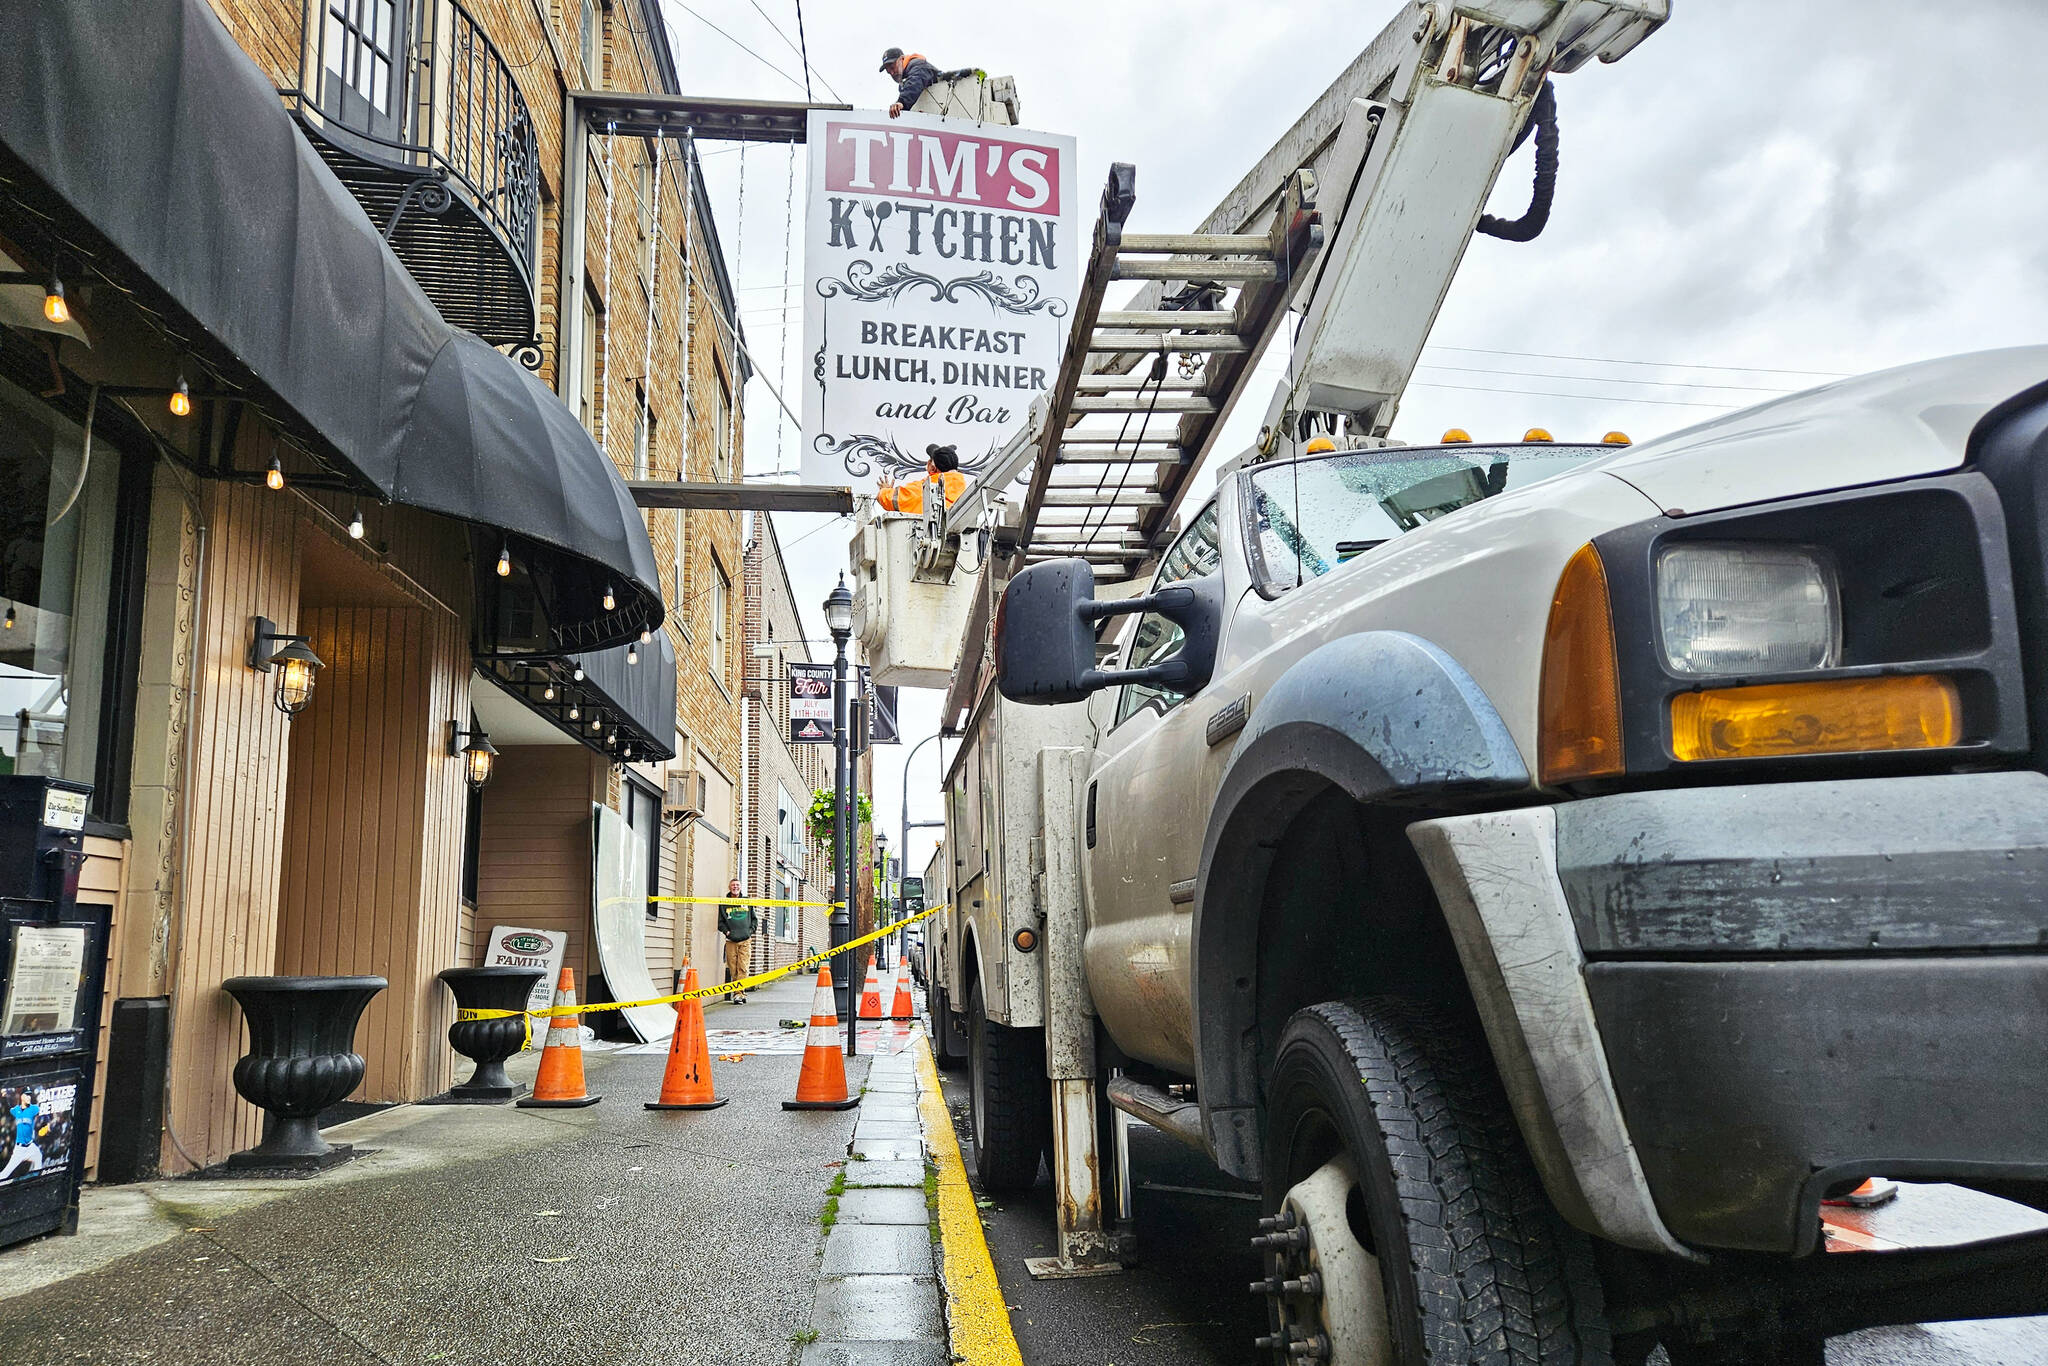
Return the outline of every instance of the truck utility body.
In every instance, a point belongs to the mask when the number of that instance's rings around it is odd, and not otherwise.
[[[1385,440],[1396,404],[1492,183],[1556,73],[1624,54],[1664,19],[1661,4],[1412,5],[1195,236],[1171,244],[1168,292],[1078,309],[1068,364],[999,469],[947,512],[866,521],[855,553],[877,665],[948,685],[945,717],[964,737],[946,780],[950,909],[928,940],[935,1047],[970,1070],[978,1174],[990,1190],[1029,1186],[1050,1158],[1062,1244],[1036,1271],[1072,1275],[1126,1258],[1108,1106],[1156,1125],[1264,1188],[1265,1360],[1639,1363],[1818,1362],[1824,1337],[1874,1323],[2048,1312],[2048,1052],[2048,926],[2036,894],[2048,854],[2048,347],[1957,357],[1819,387],[1631,448],[1537,442],[1400,447]],[[2022,1204],[2013,1235],[1975,1244],[1853,1257],[1820,1257],[1821,1200],[1874,1176],[1961,1183]],[[1259,437],[1196,503],[1191,478],[1266,345],[1294,348]],[[1187,397],[1164,440],[1096,426],[1130,379]],[[1111,175],[1090,271],[1109,279],[1124,258],[1131,177]],[[950,672],[932,665],[933,636],[958,631]]]

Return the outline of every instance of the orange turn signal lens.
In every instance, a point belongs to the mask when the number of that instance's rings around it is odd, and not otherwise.
[[[1961,737],[1960,699],[1953,681],[1938,675],[1905,676],[1755,685],[1682,694],[1670,700],[1673,755],[1683,761],[1941,748],[1957,744]]]
[[[1539,689],[1538,736],[1540,781],[1549,784],[1622,773],[1624,769],[1617,662],[1606,578],[1599,554],[1589,542],[1572,555],[1558,581],[1547,623]]]

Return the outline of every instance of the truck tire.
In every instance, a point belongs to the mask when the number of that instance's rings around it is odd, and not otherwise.
[[[1267,1087],[1266,1174],[1265,1290],[1274,1334],[1259,1341],[1279,1361],[1293,1361],[1289,1344],[1321,1336],[1328,1362],[1458,1363],[1484,1366],[1612,1366],[1611,1340],[1590,1242],[1555,1215],[1529,1161],[1487,1052],[1454,1016],[1427,1003],[1384,997],[1314,1005],[1293,1015],[1282,1035]],[[1301,1281],[1312,1245],[1323,1267],[1350,1268],[1342,1286]]]
[[[945,990],[932,985],[926,993],[931,1044],[936,1065],[943,1070],[957,1071],[966,1065],[967,1053],[960,1016],[947,1003]]]
[[[1006,1027],[987,1020],[979,982],[970,989],[968,1008],[970,1102],[977,1184],[988,1194],[1027,1191],[1036,1181],[1043,1151],[1050,1138],[1050,1094],[1045,1074],[1042,1031]]]

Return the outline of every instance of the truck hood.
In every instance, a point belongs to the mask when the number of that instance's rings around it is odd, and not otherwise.
[[[1770,401],[1647,441],[1597,466],[1631,484],[1674,517],[1942,472],[1962,465],[1971,431],[1989,409],[2048,378],[2048,345],[1981,352],[1923,362],[1840,381]]]

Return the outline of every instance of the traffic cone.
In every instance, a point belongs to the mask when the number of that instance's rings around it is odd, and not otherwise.
[[[843,1062],[843,1038],[837,1020],[830,966],[820,967],[795,1100],[782,1102],[785,1110],[844,1110],[858,1104],[858,1096],[849,1096]]]
[[[908,1020],[914,1018],[915,1012],[911,994],[911,982],[907,964],[899,962],[896,969],[895,988],[890,1017],[895,1020]]]
[[[701,1000],[693,998],[677,1002],[675,1025],[659,1099],[644,1105],[649,1110],[705,1110],[717,1108],[728,1102],[714,1096],[704,1012]],[[687,993],[698,989],[698,974],[693,966],[687,969],[683,989]]]
[[[859,1019],[865,1020],[885,1018],[882,1005],[880,980],[875,972],[871,970],[864,975],[864,981],[857,1014]]]
[[[545,1045],[532,1095],[515,1102],[520,1108],[577,1108],[596,1104],[602,1097],[587,1094],[580,1043],[580,1015],[550,1015]],[[563,966],[554,1000],[555,1008],[577,1006],[573,968]]]

